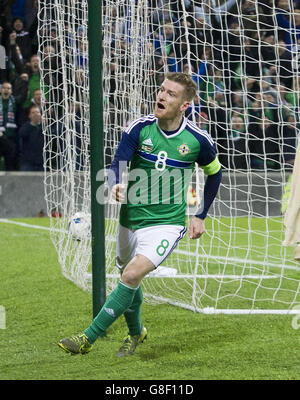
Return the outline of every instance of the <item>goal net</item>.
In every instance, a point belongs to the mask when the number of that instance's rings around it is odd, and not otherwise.
[[[197,95],[186,115],[202,129],[207,129],[214,139],[223,168],[223,179],[219,193],[206,220],[206,234],[198,240],[189,240],[187,234],[164,264],[143,281],[145,300],[151,303],[169,303],[199,312],[218,313],[290,312],[300,301],[299,287],[300,265],[293,259],[293,247],[283,247],[284,233],[283,217],[297,141],[298,130],[299,78],[298,47],[300,43],[300,12],[296,1],[184,0],[105,0],[102,6],[102,22],[105,167],[109,167],[123,130],[131,120],[152,112],[157,91],[167,71],[182,71],[191,73],[197,85]],[[68,224],[75,212],[90,213],[89,102],[88,41],[87,1],[41,0],[39,4],[39,42],[43,96],[43,125],[45,136],[45,193],[51,224],[51,235],[64,275],[85,290],[91,290],[91,245],[89,236],[77,242],[69,233]],[[119,278],[114,262],[119,208],[118,204],[105,204],[106,228],[106,269],[108,294]],[[205,179],[201,169],[196,168],[191,183],[200,199]],[[192,205],[187,208],[187,225],[196,208]]]

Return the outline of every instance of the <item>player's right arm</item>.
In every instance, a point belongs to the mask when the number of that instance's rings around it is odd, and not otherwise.
[[[124,193],[126,188],[124,184],[122,184],[122,175],[133,156],[138,147],[139,143],[139,139],[140,129],[137,129],[136,121],[135,121],[123,132],[122,137],[115,154],[111,165],[108,172],[108,183],[111,190],[113,198],[118,201],[122,202],[124,199]]]

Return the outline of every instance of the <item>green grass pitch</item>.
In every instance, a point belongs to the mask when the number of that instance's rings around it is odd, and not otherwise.
[[[106,338],[97,341],[92,352],[86,355],[71,356],[61,351],[57,345],[59,339],[81,331],[90,324],[92,316],[91,294],[84,292],[62,276],[56,253],[49,237],[49,231],[32,229],[10,224],[0,223],[0,254],[1,276],[0,305],[5,308],[6,322],[5,329],[0,329],[0,380],[109,380],[118,379],[122,380],[157,379],[184,380],[188,379],[205,380],[230,380],[234,379],[249,380],[257,379],[268,380],[298,380],[300,376],[299,345],[299,330],[293,328],[293,315],[208,315],[195,313],[169,305],[152,306],[145,304],[143,310],[143,321],[149,332],[148,340],[137,348],[135,356],[118,360],[115,355],[126,332],[124,319],[120,318],[109,330]],[[21,220],[29,224],[48,226],[49,222],[46,218]],[[241,242],[241,249],[247,241],[249,236],[245,235]],[[211,240],[208,233],[203,246]],[[232,238],[233,246],[237,238]],[[297,275],[292,271],[294,280]],[[220,267],[215,266],[215,272]]]

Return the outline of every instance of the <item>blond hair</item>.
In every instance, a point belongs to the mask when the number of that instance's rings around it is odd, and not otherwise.
[[[177,72],[168,72],[165,77],[165,79],[176,82],[180,84],[184,87],[185,91],[185,99],[188,101],[192,101],[196,95],[197,87],[196,83],[194,81],[191,76],[191,75],[185,73]]]

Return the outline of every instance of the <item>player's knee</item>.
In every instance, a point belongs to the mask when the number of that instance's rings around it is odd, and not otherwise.
[[[127,270],[125,269],[122,274],[122,282],[127,285],[134,287],[138,286],[138,285],[140,282],[140,278],[135,270],[131,269],[132,270]]]

